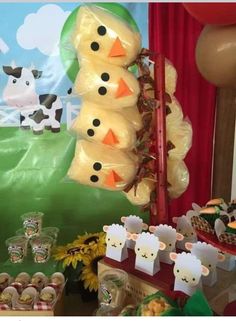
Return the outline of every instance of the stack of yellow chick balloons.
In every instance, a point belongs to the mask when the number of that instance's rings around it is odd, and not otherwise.
[[[177,198],[183,194],[187,188],[189,183],[189,172],[183,160],[185,157],[191,146],[192,140],[192,127],[189,121],[183,119],[182,107],[174,95],[176,90],[177,78],[177,73],[172,63],[166,59],[165,64],[165,87],[166,93],[171,97],[171,103],[167,103],[166,131],[168,153],[167,162],[167,168],[168,194],[171,199]],[[143,178],[141,182],[130,190],[126,195],[127,197],[133,204],[142,206],[149,203],[151,193],[155,188],[155,182],[149,178]],[[154,98],[154,92],[149,90],[149,96]],[[153,69],[151,66],[151,75],[154,80]],[[153,131],[155,127],[152,121]],[[154,114],[152,118],[154,119]]]
[[[73,38],[73,44],[77,52],[80,68],[75,83],[74,92],[82,98],[82,108],[71,129],[83,139],[77,141],[75,155],[68,173],[70,178],[82,184],[115,191],[122,190],[134,180],[138,169],[139,159],[133,151],[136,145],[136,132],[142,128],[142,119],[136,104],[140,93],[139,83],[133,74],[128,71],[128,66],[134,62],[141,49],[141,38],[139,33],[134,31],[130,26],[107,10],[94,5],[81,6],[78,12],[76,26]]]
[[[187,189],[189,182],[189,173],[187,168],[183,160],[185,157],[191,146],[192,140],[192,127],[189,121],[183,118],[183,114],[182,109],[180,104],[174,95],[176,90],[177,77],[177,73],[173,65],[166,59],[166,66],[165,70],[166,76],[166,92],[170,95],[172,102],[167,105],[166,130],[167,142],[167,146],[171,146],[168,151],[167,166],[167,176],[169,197],[173,199],[174,198],[178,198]]]

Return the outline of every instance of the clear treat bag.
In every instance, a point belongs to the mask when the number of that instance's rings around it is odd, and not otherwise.
[[[112,270],[107,270],[101,273],[99,277],[99,282],[98,297],[100,308],[97,310],[96,315],[117,315],[121,311],[123,307],[126,294],[126,286],[128,278],[127,273],[119,269],[110,269]]]

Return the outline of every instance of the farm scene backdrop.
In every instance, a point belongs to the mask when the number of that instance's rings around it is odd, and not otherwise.
[[[55,4],[33,3],[0,3],[0,152],[0,209],[1,217],[0,238],[1,260],[6,259],[5,240],[14,235],[15,231],[22,226],[21,215],[30,211],[40,211],[45,213],[43,224],[47,226],[56,226],[60,228],[59,243],[71,241],[79,233],[99,231],[104,223],[108,224],[115,221],[123,215],[138,214],[139,210],[130,204],[126,198],[120,192],[111,192],[80,185],[69,180],[67,173],[74,154],[76,138],[69,129],[80,109],[80,100],[71,93],[73,84],[67,75],[61,60],[59,47],[61,31],[65,22],[79,3],[61,3]],[[143,3],[129,3],[124,5],[131,11],[134,18],[137,22],[143,38],[143,47],[148,47],[147,4]],[[24,105],[33,100],[37,102],[44,98],[48,107],[35,117],[24,112]]]

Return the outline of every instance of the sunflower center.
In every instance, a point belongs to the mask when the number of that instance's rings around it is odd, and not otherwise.
[[[100,256],[96,257],[96,258],[92,260],[91,264],[91,268],[93,272],[93,273],[97,275],[98,269],[98,261],[102,259],[104,256]]]
[[[67,254],[72,255],[74,255],[78,253],[79,251],[80,253],[81,248],[79,247],[75,247],[70,249],[67,251]]]
[[[97,236],[92,236],[88,238],[84,241],[84,244],[88,245],[92,242],[93,242],[97,243],[99,239],[99,237]]]

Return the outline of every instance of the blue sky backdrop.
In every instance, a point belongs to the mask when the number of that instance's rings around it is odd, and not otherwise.
[[[10,65],[12,61],[15,61],[16,65],[29,67],[33,63],[36,68],[43,71],[43,75],[41,79],[36,80],[36,92],[39,94],[53,93],[64,97],[67,93],[68,88],[69,88],[73,85],[66,75],[60,60],[60,56],[48,56],[44,54],[37,49],[23,49],[18,43],[16,37],[17,30],[22,26],[27,15],[33,13],[37,13],[37,11],[49,3],[18,3],[0,3],[0,39],[6,42],[6,43],[10,50],[5,54],[0,52],[0,108],[5,104],[2,99],[2,93],[7,81],[7,76],[2,71],[2,65]],[[137,23],[142,35],[143,43],[143,47],[148,47],[148,3],[122,3],[130,12]],[[64,11],[73,11],[81,3],[52,3],[59,7]],[[52,26],[48,24],[47,28],[49,35]],[[36,32],[32,29],[32,36],[33,38]],[[72,103],[77,103],[72,98]],[[65,113],[64,113],[63,121],[65,121]]]

